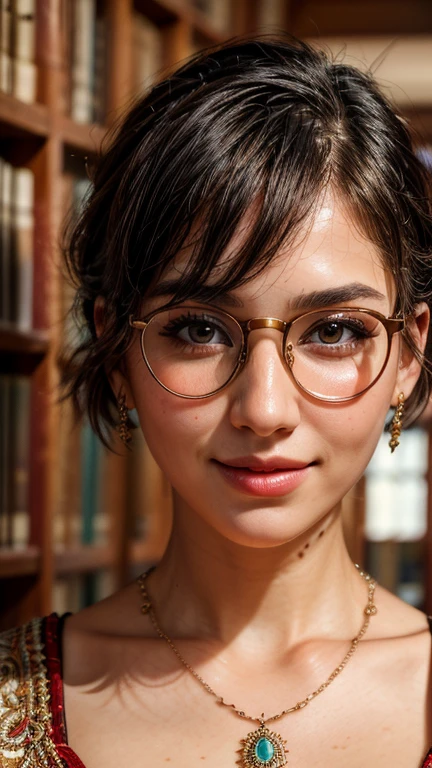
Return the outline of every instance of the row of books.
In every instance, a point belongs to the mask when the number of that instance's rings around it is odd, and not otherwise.
[[[105,114],[106,50],[107,35],[105,18],[97,12],[97,0],[61,0],[62,49],[64,81],[61,94],[64,99],[64,111],[70,113],[72,118],[78,122],[104,122]],[[37,98],[36,33],[37,17],[36,0],[0,0],[0,90],[28,103],[34,102]]]
[[[64,407],[60,430],[62,441],[57,479],[57,501],[53,523],[54,548],[58,551],[75,548],[82,544],[106,544],[109,533],[107,516],[104,509],[101,487],[104,473],[102,445],[87,424],[74,428],[66,422]],[[23,376],[1,375],[0,380],[0,546],[15,549],[25,548],[30,543],[29,498],[30,421],[31,379]]]
[[[105,16],[99,12],[99,5],[96,0],[62,0],[62,33],[64,70],[63,109],[78,123],[98,122],[105,123],[107,66],[107,25]]]
[[[115,586],[113,571],[109,569],[105,569],[91,573],[78,574],[71,576],[58,578],[53,582],[52,610],[56,612],[60,615],[67,612],[75,613],[91,604],[101,600],[113,593]]]
[[[74,120],[81,123],[93,122],[104,123],[106,114],[106,88],[108,63],[107,50],[107,21],[100,3],[96,0],[61,0],[61,52],[63,63],[63,80],[61,94],[64,112],[69,113]],[[26,102],[34,102],[37,97],[36,39],[37,9],[36,0],[0,0],[0,90],[9,93]],[[162,69],[162,36],[160,28],[141,13],[133,13],[133,90],[138,93],[153,82],[154,75]],[[231,14],[232,6],[231,0],[191,0],[197,9],[206,16],[212,27],[221,34],[230,32],[232,24]],[[277,24],[281,14],[282,0],[265,0],[260,6],[260,25]]]
[[[230,0],[191,0],[194,7],[202,13],[207,19],[213,29],[221,34],[231,35],[234,24],[233,11],[235,4]],[[260,0],[260,2],[254,4],[256,7],[256,16],[255,25],[258,30],[267,31],[281,31],[285,28],[287,4],[286,0]]]
[[[34,241],[34,176],[28,168],[15,168],[0,157],[0,320],[16,324],[19,329],[26,330],[32,327],[32,297]]]
[[[37,70],[35,62],[36,36],[36,0],[0,0],[0,90],[13,95],[24,102],[30,103],[36,100],[37,82]]]

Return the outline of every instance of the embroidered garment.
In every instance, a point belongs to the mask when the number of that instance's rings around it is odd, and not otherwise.
[[[61,665],[61,631],[64,620],[70,614],[66,613],[59,617],[55,612],[43,618],[36,618],[25,624],[0,634],[0,768],[85,768],[84,764],[68,745],[64,713],[62,672]],[[421,768],[432,768],[432,745],[421,766]],[[428,617],[429,624],[432,634],[432,617]]]

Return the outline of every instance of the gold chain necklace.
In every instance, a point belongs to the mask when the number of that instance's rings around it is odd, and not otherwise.
[[[226,703],[211,687],[188,663],[183,657],[172,641],[160,627],[146,588],[146,581],[149,574],[153,571],[154,567],[142,574],[137,579],[144,602],[141,607],[141,611],[144,615],[148,615],[159,637],[164,640],[175,654],[180,662],[211,695],[215,697],[218,704],[229,707],[241,718],[258,723],[259,727],[253,731],[249,732],[245,738],[241,740],[240,757],[240,764],[245,768],[279,768],[287,764],[287,750],[285,746],[285,740],[277,733],[270,730],[266,727],[267,723],[278,720],[286,715],[304,708],[313,699],[325,690],[328,686],[342,671],[357,648],[369,625],[370,616],[377,614],[377,609],[373,602],[374,592],[377,582],[368,574],[361,570],[359,564],[354,564],[368,585],[368,601],[364,610],[365,618],[362,626],[357,636],[353,639],[349,650],[341,662],[331,674],[325,682],[303,700],[275,715],[265,718],[263,712],[261,717],[253,717],[240,710],[233,704]]]

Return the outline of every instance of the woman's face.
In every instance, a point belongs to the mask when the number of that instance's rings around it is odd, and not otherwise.
[[[372,388],[354,400],[340,403],[323,402],[308,395],[292,380],[282,355],[282,333],[273,329],[259,329],[249,335],[249,359],[240,374],[223,390],[207,399],[187,400],[165,391],[151,375],[142,359],[138,332],[127,354],[128,406],[136,407],[147,443],[156,460],[173,485],[180,510],[186,508],[227,540],[251,547],[266,547],[284,544],[306,533],[332,511],[364,472],[379,438],[391,402],[394,406],[401,389],[408,397],[419,373],[418,366],[402,346],[399,334],[394,337],[386,370]],[[358,285],[359,298],[332,302],[333,306],[359,306],[392,316],[395,299],[394,288],[374,246],[360,233],[342,205],[329,199],[317,210],[312,227],[300,243],[279,253],[277,259],[260,275],[234,292],[238,307],[219,305],[241,321],[254,317],[275,317],[288,321],[296,312],[296,304],[308,294]],[[146,301],[142,316],[165,304],[170,296]],[[185,261],[182,256],[163,277],[177,278]],[[424,313],[418,320],[419,335],[426,326]],[[274,467],[284,470],[276,474]]]

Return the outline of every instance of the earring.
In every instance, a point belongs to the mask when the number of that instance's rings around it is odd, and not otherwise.
[[[391,424],[391,438],[389,444],[392,454],[396,448],[399,444],[399,438],[401,433],[403,421],[402,420],[405,404],[405,400],[403,392],[400,392],[398,399],[398,404],[395,411]]]
[[[119,424],[117,428],[121,439],[127,448],[128,447],[132,437],[128,422],[129,421],[128,414],[128,409],[126,405],[126,397],[124,393],[119,396],[117,402],[119,414]]]

